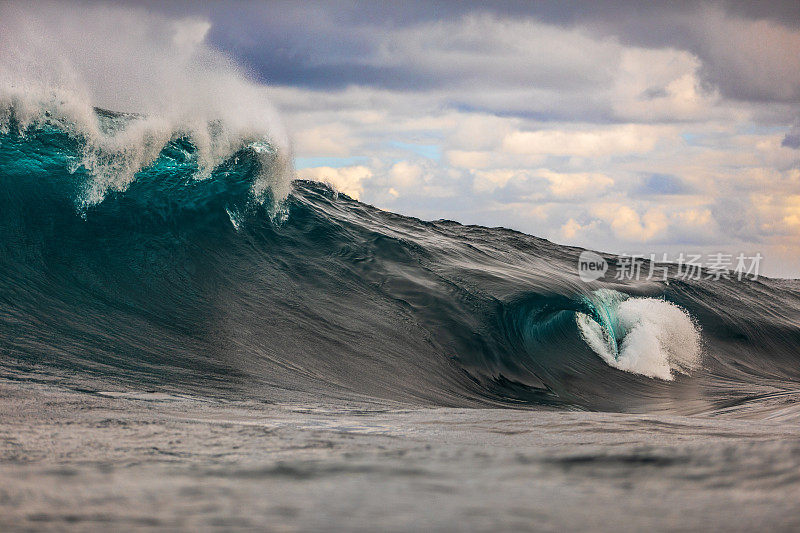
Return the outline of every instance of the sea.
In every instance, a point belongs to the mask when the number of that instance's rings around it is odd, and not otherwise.
[[[485,531],[754,531],[797,531],[800,522],[800,280],[681,275],[675,264],[663,264],[664,279],[630,279],[617,275],[615,255],[596,254],[611,265],[605,276],[585,282],[578,268],[582,250],[507,229],[407,217],[361,203],[325,184],[293,179],[289,157],[268,138],[229,131],[223,121],[192,127],[155,128],[145,115],[94,109],[78,117],[61,101],[32,111],[16,99],[0,100],[0,528],[4,531],[54,530]]]

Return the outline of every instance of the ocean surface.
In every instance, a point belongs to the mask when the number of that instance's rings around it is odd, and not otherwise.
[[[767,279],[682,279],[671,264],[667,281],[615,281],[615,256],[602,254],[613,266],[604,278],[587,284],[577,274],[579,250],[513,231],[410,218],[362,204],[320,183],[292,180],[285,155],[266,139],[231,133],[223,123],[207,123],[203,130],[146,128],[147,117],[97,110],[79,120],[57,107],[29,112],[18,101],[0,103],[0,283],[0,530],[117,528],[323,530],[667,530],[800,529],[800,281]]]

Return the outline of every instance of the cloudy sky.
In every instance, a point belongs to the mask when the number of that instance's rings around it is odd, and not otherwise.
[[[762,273],[800,278],[800,6],[799,2],[710,3],[552,2],[403,2],[316,3],[300,2],[182,4],[139,3],[137,7],[177,19],[189,18],[209,24],[206,43],[232,58],[268,89],[293,142],[297,173],[302,177],[329,181],[345,193],[381,208],[426,219],[448,218],[465,223],[509,227],[558,242],[619,253],[740,252],[764,254]]]

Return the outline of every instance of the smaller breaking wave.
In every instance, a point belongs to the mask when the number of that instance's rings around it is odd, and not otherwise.
[[[611,289],[601,289],[584,298],[590,312],[576,312],[576,320],[582,337],[588,346],[612,367],[653,378],[672,381],[674,373],[687,373],[699,367],[701,359],[701,341],[700,330],[687,312],[677,305],[661,299],[632,297]]]

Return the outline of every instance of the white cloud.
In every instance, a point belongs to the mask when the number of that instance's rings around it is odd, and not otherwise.
[[[512,179],[525,179],[527,175],[515,170],[505,169],[498,169],[487,171],[477,171],[474,173],[473,186],[474,190],[479,193],[493,191],[498,188],[506,186]]]
[[[619,74],[615,81],[611,99],[615,115],[623,119],[640,122],[704,121],[719,115],[719,111],[716,107],[720,101],[718,91],[703,88],[699,73],[702,65],[697,57],[685,51],[670,49],[657,50],[633,48],[624,50]]]
[[[360,199],[364,189],[364,182],[372,178],[373,174],[372,170],[365,166],[359,165],[339,168],[325,167],[317,167],[302,169],[297,173],[300,178],[327,183],[334,187],[337,190],[355,199]]]
[[[668,225],[668,220],[663,211],[657,208],[651,208],[641,215],[635,210],[627,205],[617,204],[600,204],[593,208],[594,214],[609,224],[615,235],[624,241],[641,242],[649,241],[665,233]]]
[[[295,133],[293,137],[295,150],[299,153],[306,154],[314,154],[314,156],[346,156],[350,154],[356,142],[350,137],[351,129],[341,124],[330,123],[319,126],[301,129]]]
[[[561,227],[560,232],[562,237],[569,240],[574,240],[584,228],[573,218],[571,218]]]
[[[601,173],[559,173],[548,170],[540,170],[536,174],[547,179],[550,183],[550,192],[557,197],[564,198],[576,197],[586,195],[596,198],[606,189],[614,184],[613,179]]]
[[[391,167],[388,174],[392,184],[402,189],[407,189],[420,186],[423,175],[423,169],[420,165],[404,161],[400,161]]]
[[[449,150],[446,154],[449,164],[455,167],[458,167],[470,169],[479,169],[487,167],[490,161],[490,153],[482,151]]]
[[[528,131],[517,131],[510,134],[502,141],[504,150],[516,154],[535,154],[561,156],[597,157],[647,152],[653,150],[659,138],[659,128],[629,124],[620,126],[597,128],[580,131],[548,130]]]

